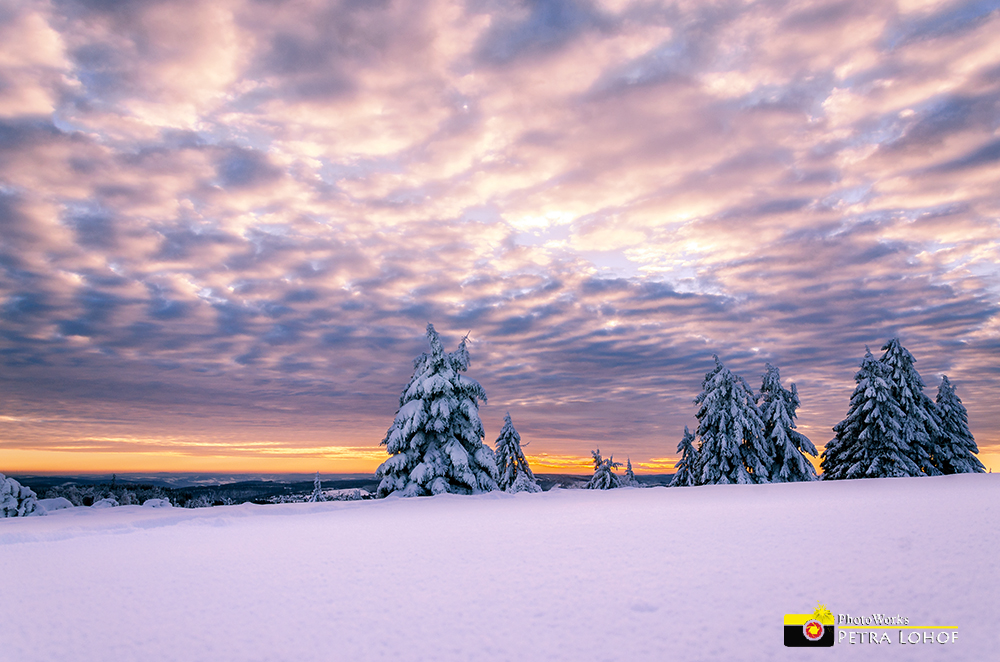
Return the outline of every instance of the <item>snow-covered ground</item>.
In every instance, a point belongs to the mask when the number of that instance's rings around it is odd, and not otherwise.
[[[43,517],[0,520],[0,661],[152,661],[465,660],[994,660],[1000,647],[1000,475],[965,475],[798,484],[606,490],[560,490],[539,494],[458,496],[191,509],[130,507],[60,510]],[[898,644],[898,631],[890,631],[893,644],[838,644],[830,651],[783,648],[783,614],[812,612],[819,600],[835,614],[905,616],[911,625],[959,626],[956,644]]]

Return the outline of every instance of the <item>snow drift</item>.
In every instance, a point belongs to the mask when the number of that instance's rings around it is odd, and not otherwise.
[[[1000,477],[977,475],[775,484],[480,495],[205,508],[72,508],[0,522],[0,591],[7,609],[0,623],[0,658],[7,660],[290,660],[774,660],[829,659],[986,660],[1000,647],[996,551],[1000,542]],[[782,647],[782,615],[811,612],[819,601],[836,614],[900,614],[916,625],[959,626],[957,642],[941,645],[859,644],[812,652]]]

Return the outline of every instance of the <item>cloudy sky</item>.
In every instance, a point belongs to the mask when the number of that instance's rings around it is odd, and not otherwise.
[[[509,410],[537,470],[586,469],[593,447],[651,473],[669,469],[714,353],[756,387],[768,361],[801,391],[800,429],[822,446],[845,415],[860,356],[897,335],[914,354],[931,398],[943,373],[958,387],[987,467],[1000,465],[1000,0],[798,1],[328,0],[2,0],[0,4],[0,466],[4,470],[371,471],[386,457],[380,445],[431,321],[451,348],[469,333],[472,367],[490,399],[481,411],[490,444]]]

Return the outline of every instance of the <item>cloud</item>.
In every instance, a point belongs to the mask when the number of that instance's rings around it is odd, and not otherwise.
[[[4,416],[28,420],[4,438],[73,438],[71,421],[87,421],[78,439],[112,438],[122,452],[152,431],[203,440],[222,434],[236,453],[251,452],[231,436],[274,437],[315,448],[378,445],[431,320],[451,344],[470,331],[473,375],[491,396],[483,411],[488,435],[508,408],[540,457],[583,458],[592,446],[657,468],[672,455],[715,352],[754,385],[768,360],[801,389],[801,427],[821,445],[844,412],[863,348],[901,334],[930,384],[944,371],[960,386],[981,444],[998,445],[994,348],[998,325],[997,79],[996,14],[983,2],[910,8],[892,3],[410,3],[29,2],[0,18],[0,125],[0,390]],[[29,37],[41,44],[35,52],[17,45]]]
[[[612,29],[613,19],[586,2],[569,2],[565,0],[533,0],[521,4],[507,11],[506,3],[497,3],[488,7],[492,16],[491,26],[482,37],[477,49],[480,61],[490,64],[502,65],[516,59],[542,56],[559,49],[573,39],[590,30]]]
[[[225,156],[220,159],[217,165],[218,177],[222,186],[230,189],[249,188],[269,183],[281,177],[282,171],[270,163],[266,155],[253,150],[236,147],[227,149]]]
[[[941,171],[947,171],[962,170],[990,164],[1000,160],[1000,139],[984,146],[977,148],[970,153],[953,160],[931,168],[932,172]]]
[[[924,15],[903,18],[888,36],[889,45],[894,48],[919,41],[945,37],[958,37],[979,27],[996,17],[998,6],[994,0],[973,0],[971,1],[947,3],[937,11]]]

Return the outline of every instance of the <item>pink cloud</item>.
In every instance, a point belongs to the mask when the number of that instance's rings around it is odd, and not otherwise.
[[[997,220],[998,19],[972,3],[864,3],[768,5],[551,2],[517,8],[456,3],[261,3],[236,1],[29,4],[0,23],[0,269],[5,396],[15,410],[44,418],[48,390],[59,384],[72,417],[106,406],[130,411],[122,425],[168,429],[183,411],[224,427],[302,425],[316,431],[333,415],[353,439],[380,440],[428,320],[455,334],[473,330],[474,370],[499,410],[513,405],[542,453],[585,457],[586,445],[612,436],[637,462],[672,454],[713,351],[723,355],[753,383],[766,360],[778,363],[803,392],[802,425],[819,445],[842,414],[863,347],[900,333],[931,376],[945,371],[960,388],[983,444],[997,444],[995,391]],[[113,437],[99,415],[87,438]]]

